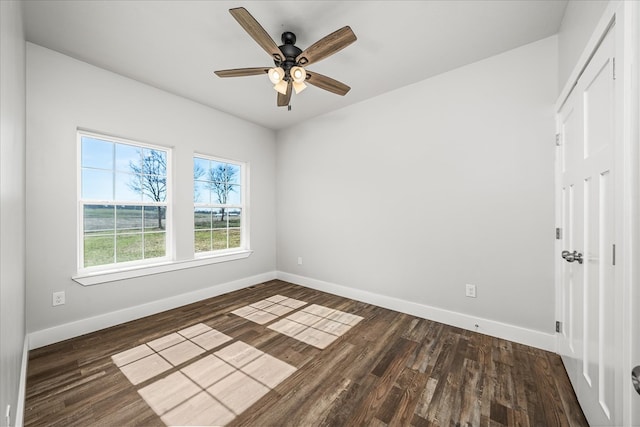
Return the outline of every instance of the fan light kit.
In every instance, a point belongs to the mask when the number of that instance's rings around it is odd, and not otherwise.
[[[343,96],[351,89],[347,85],[331,78],[303,68],[312,63],[317,62],[333,54],[346,47],[357,39],[350,27],[346,26],[326,36],[303,51],[295,45],[296,37],[292,32],[284,32],[281,37],[282,45],[278,46],[264,29],[246,9],[241,7],[228,10],[231,14],[252,38],[273,58],[275,67],[270,68],[262,67],[233,69],[214,71],[220,77],[236,77],[267,74],[277,93],[277,106],[288,106],[293,91],[298,94],[307,88],[307,83],[339,95]]]

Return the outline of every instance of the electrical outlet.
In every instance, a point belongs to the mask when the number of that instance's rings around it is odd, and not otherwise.
[[[304,264],[303,263],[303,261],[302,257],[299,256],[297,260],[297,264],[300,265]]]
[[[66,301],[65,293],[64,291],[60,291],[58,292],[53,292],[52,301],[52,305],[55,306],[64,305]]]
[[[467,297],[476,298],[476,285],[470,284],[466,284],[466,292],[465,294]]]

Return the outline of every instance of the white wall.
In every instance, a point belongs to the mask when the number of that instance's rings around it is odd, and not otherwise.
[[[278,133],[277,177],[278,271],[334,284],[551,334],[554,326],[554,288],[553,271],[554,227],[554,123],[553,104],[557,95],[557,40],[554,36],[323,116]],[[465,283],[477,284],[477,299],[465,298]],[[303,265],[297,265],[297,256],[303,257]]]
[[[275,271],[275,135],[272,131],[76,60],[28,42],[27,55],[27,277],[28,332],[32,332],[120,310],[270,272]],[[193,244],[192,159],[193,151],[251,163],[251,242],[254,253],[246,259],[86,287],[71,280],[76,270],[77,203],[76,198],[77,172],[76,131],[78,127],[154,144],[173,146],[175,207],[174,212],[179,258],[190,252]],[[52,291],[66,291],[66,305],[55,307],[51,305]]]
[[[558,78],[560,89],[566,84],[584,49],[589,39],[592,35],[595,27],[609,3],[609,0],[570,0],[567,5],[558,34],[558,56],[559,60],[558,73]]]
[[[16,1],[0,1],[0,94],[0,185],[0,344],[0,425],[6,425],[5,413],[7,405],[11,405],[11,423],[15,421],[25,330],[25,125],[25,44],[21,3]]]

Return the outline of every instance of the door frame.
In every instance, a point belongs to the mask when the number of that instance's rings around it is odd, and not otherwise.
[[[555,113],[558,114],[595,51],[611,26],[615,22],[617,35],[615,42],[616,58],[616,103],[615,107],[616,127],[615,146],[616,194],[615,218],[616,266],[615,284],[621,292],[616,297],[616,307],[622,308],[622,367],[616,374],[616,389],[622,399],[616,399],[617,404],[616,413],[622,414],[623,426],[640,426],[640,397],[632,387],[630,376],[632,366],[640,364],[640,313],[633,313],[633,307],[640,307],[640,119],[640,2],[612,0],[605,10],[555,104]],[[561,320],[561,262],[562,240],[555,240],[555,273],[556,319]],[[555,196],[556,210],[555,219],[556,227],[561,227],[560,208],[561,189],[560,151],[556,146],[556,165]],[[556,353],[559,348],[559,334],[556,343]]]
[[[624,222],[627,232],[628,261],[624,272],[623,295],[625,299],[623,307],[623,323],[622,327],[624,343],[623,352],[623,422],[629,426],[640,426],[640,395],[631,387],[630,373],[634,366],[640,365],[640,292],[640,93],[640,1],[624,2],[623,18],[625,27],[624,40],[624,67],[622,71],[623,85],[625,89],[623,111],[624,128],[623,133],[623,145],[625,152],[625,180],[627,184],[625,193]]]

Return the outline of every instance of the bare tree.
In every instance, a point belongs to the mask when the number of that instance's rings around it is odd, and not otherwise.
[[[217,202],[221,204],[227,204],[229,193],[237,190],[231,183],[235,180],[238,170],[238,169],[227,164],[219,164],[215,167],[209,169],[208,184],[209,189],[214,192],[217,198]],[[221,220],[224,220],[225,208],[221,208]]]
[[[129,166],[134,175],[128,184],[131,190],[147,196],[152,200],[156,202],[166,202],[166,156],[162,152],[155,150],[145,150],[145,154],[142,158],[142,164],[136,162],[130,161]],[[162,222],[163,216],[163,206],[157,206],[158,220],[158,229],[165,229]]]

